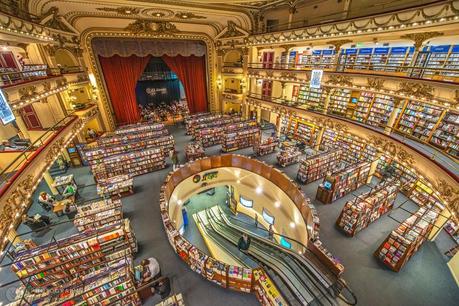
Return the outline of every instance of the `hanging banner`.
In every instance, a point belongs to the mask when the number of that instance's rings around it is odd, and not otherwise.
[[[4,125],[5,125],[15,120],[15,117],[9,105],[3,92],[4,91],[0,89],[0,118],[3,124]]]
[[[311,74],[310,87],[311,88],[317,88],[317,89],[321,87],[321,81],[323,74],[323,70],[312,70]]]

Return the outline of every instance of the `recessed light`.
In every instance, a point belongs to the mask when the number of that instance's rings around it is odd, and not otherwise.
[[[262,187],[260,186],[259,185],[256,189],[256,193],[259,194],[263,193],[262,192]]]
[[[278,201],[277,200],[274,204],[276,208],[280,207],[280,202]]]
[[[295,228],[295,226],[296,226],[294,222],[290,222],[290,226],[291,228]]]

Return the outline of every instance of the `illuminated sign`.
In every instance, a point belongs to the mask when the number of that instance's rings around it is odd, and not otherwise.
[[[192,177],[194,178],[192,179],[194,183],[198,183],[200,182],[205,183],[211,180],[216,179],[218,175],[218,171],[211,171],[213,172],[208,172],[202,175],[202,176],[198,174]]]
[[[275,220],[274,216],[273,216],[264,208],[263,207],[262,215],[265,221],[269,224],[273,225]]]
[[[159,94],[166,95],[167,93],[167,88],[147,88],[146,91],[147,94],[151,96],[156,96],[154,95]]]
[[[321,87],[321,81],[323,74],[323,70],[312,70],[311,74],[310,87],[311,88],[317,88],[317,89]]]
[[[3,124],[5,125],[15,120],[15,117],[10,107],[2,90],[0,88],[0,118]]]

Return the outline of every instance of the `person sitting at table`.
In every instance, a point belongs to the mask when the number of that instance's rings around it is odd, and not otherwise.
[[[160,277],[161,275],[161,270],[158,262],[154,257],[150,257],[150,258],[142,260],[141,264],[143,268],[142,279],[143,277],[143,282],[148,282],[152,280],[154,280]]]
[[[75,215],[76,215],[77,211],[75,206],[69,203],[67,203],[64,208],[63,210],[63,214],[67,215],[68,219],[74,219]]]
[[[46,210],[46,211],[50,211],[53,206],[55,202],[55,198],[47,193],[45,192],[41,192],[38,198],[38,201],[42,208]]]
[[[64,198],[68,198],[72,196],[75,196],[77,191],[77,187],[73,182],[69,182],[71,183],[68,183],[62,194],[62,195]]]

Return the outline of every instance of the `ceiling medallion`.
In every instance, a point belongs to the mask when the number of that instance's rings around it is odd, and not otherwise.
[[[128,25],[124,30],[128,31],[135,34],[173,34],[179,32],[175,25],[169,22],[165,21],[157,22],[145,20],[136,20]]]
[[[193,14],[195,13],[187,12],[177,12],[176,14],[175,12],[175,17],[181,19],[206,19],[207,17],[199,15]]]
[[[120,7],[112,8],[108,7],[96,8],[96,10],[108,12],[114,12],[121,15],[136,15],[140,13],[140,9],[139,8],[124,6]]]
[[[146,9],[142,10],[141,14],[147,17],[156,18],[171,18],[174,16],[174,12],[170,10],[164,9],[154,8],[150,8],[152,9]]]

